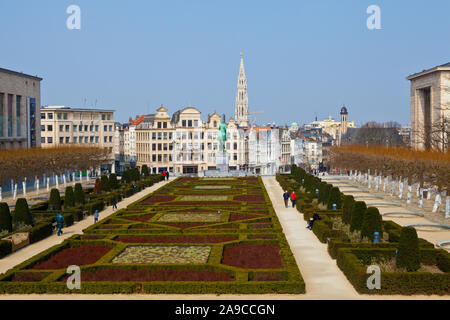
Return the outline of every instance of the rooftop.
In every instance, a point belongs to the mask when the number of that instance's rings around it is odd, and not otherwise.
[[[43,79],[37,76],[34,76],[11,70],[2,68],[0,68],[0,72],[6,73],[18,76],[29,78],[34,79],[32,80],[42,81]]]
[[[41,110],[49,110],[56,111],[60,110],[69,111],[88,111],[107,112],[115,112],[115,110],[107,109],[80,108],[76,108],[63,106],[43,106],[42,105]]]
[[[407,80],[411,80],[417,77],[421,76],[437,71],[450,71],[450,62],[448,63],[434,67],[433,68],[421,71],[422,72],[415,73],[407,77]]]

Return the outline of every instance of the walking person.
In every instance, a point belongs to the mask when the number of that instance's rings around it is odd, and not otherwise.
[[[112,205],[113,211],[117,209],[117,201],[115,195],[112,199]]]
[[[94,215],[94,224],[98,222],[99,217],[99,213],[98,210],[95,210],[93,217]]]
[[[167,174],[165,170],[162,172],[163,180],[167,180],[166,179]]]
[[[289,204],[288,202],[289,200],[290,195],[288,191],[286,190],[283,195],[284,203],[285,203],[285,207],[288,208]]]
[[[296,201],[296,197],[297,197],[295,193],[296,192],[292,192],[292,195],[291,193],[290,198],[292,203],[292,207],[295,208]]]
[[[60,213],[59,212],[55,218],[55,220],[57,224],[57,235],[60,236],[63,232],[62,230],[64,222],[64,216]]]
[[[169,180],[169,171],[166,172],[166,178],[168,182]]]

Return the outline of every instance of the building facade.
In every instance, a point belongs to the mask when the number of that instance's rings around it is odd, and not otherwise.
[[[73,108],[62,106],[45,106],[40,109],[41,130],[41,147],[46,148],[60,146],[71,146],[75,145],[84,146],[92,146],[106,148],[112,153],[114,145],[115,125],[113,117],[114,115],[114,110]]]
[[[414,74],[406,79],[410,81],[411,111],[411,144],[414,149],[434,149],[444,151],[449,150],[450,112],[450,62],[443,65]]]
[[[41,142],[40,131],[40,119],[39,115],[40,103],[40,85],[42,78],[0,68],[0,150],[28,148],[40,147]]]

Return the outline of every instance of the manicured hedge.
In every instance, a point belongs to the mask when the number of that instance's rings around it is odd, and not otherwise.
[[[432,265],[437,264],[440,269],[446,273],[410,272],[381,272],[381,289],[375,289],[371,290],[367,288],[367,280],[370,275],[367,272],[367,265],[370,258],[376,256],[380,257],[391,258],[395,256],[395,249],[371,249],[359,248],[357,249],[342,249],[338,251],[337,264],[358,292],[362,294],[401,294],[405,295],[422,294],[430,295],[432,294],[445,295],[450,294],[450,269],[447,268],[450,264],[450,254],[444,250],[430,249],[421,249],[421,262],[427,265]]]
[[[6,256],[12,252],[12,244],[10,241],[0,240],[0,258],[2,258],[5,256]]]
[[[30,243],[34,243],[39,241],[53,234],[53,227],[51,222],[46,222],[44,223],[40,223],[34,227],[30,230]]]
[[[152,194],[129,205],[127,209],[119,210],[109,217],[84,230],[85,236],[77,235],[19,265],[0,278],[0,293],[89,293],[93,294],[120,293],[152,293],[197,294],[206,293],[213,294],[224,293],[246,294],[283,293],[299,294],[305,292],[305,284],[272,206],[268,195],[260,178],[253,180],[248,178],[229,183],[233,186],[229,196],[239,195],[263,196],[264,202],[255,204],[247,201],[236,201],[240,205],[227,207],[221,210],[221,221],[187,229],[171,227],[174,223],[164,223],[157,220],[165,213],[199,211],[214,212],[218,208],[213,206],[161,206],[159,202],[142,205],[142,201],[156,194],[166,196],[174,192],[191,188],[198,180],[178,179],[156,191]],[[106,268],[128,269],[135,265],[123,265],[111,266],[110,262],[129,245],[140,245],[135,243],[130,244],[112,240],[120,236],[134,233],[146,236],[177,236],[231,235],[236,238],[219,243],[205,244],[212,247],[207,264],[166,266],[171,269],[184,269],[203,271],[214,270],[227,272],[234,276],[234,281],[222,281],[202,282],[198,281],[180,282],[175,281],[167,282],[158,281],[152,282],[83,282],[80,290],[69,291],[63,279],[65,270],[51,270],[49,275],[42,281],[33,283],[19,282],[14,283],[10,281],[15,274],[27,270],[65,248],[82,244],[107,244],[114,247],[94,264],[81,266],[83,272],[98,270]],[[222,264],[224,247],[237,244],[277,244],[283,263],[281,269],[244,269]],[[242,215],[248,219],[229,221],[231,215]],[[261,229],[251,229],[254,224],[265,224],[269,228]],[[145,226],[154,229],[132,229],[131,226]],[[128,217],[149,217],[141,220],[129,220]],[[160,268],[160,266],[137,266],[137,268]],[[205,190],[200,194],[214,194],[218,192]],[[105,197],[98,197],[93,203],[101,200],[109,202]],[[100,229],[106,226],[118,227],[114,229]],[[233,229],[218,228],[237,226]],[[145,183],[156,183],[157,179]],[[263,275],[262,280],[254,280]],[[202,181],[206,184],[217,183]],[[100,241],[94,238],[100,236]],[[176,243],[182,246],[186,244]]]

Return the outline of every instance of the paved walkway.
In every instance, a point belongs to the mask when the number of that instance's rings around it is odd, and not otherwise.
[[[47,191],[46,185],[41,183],[38,194],[34,188],[33,190],[29,189],[27,190],[27,194],[25,197],[23,194],[23,189],[18,190],[17,195],[15,200],[10,192],[2,194],[2,202],[6,202],[10,208],[14,208],[16,202],[18,198],[26,198],[28,203],[30,206],[40,202],[44,201],[50,197],[50,191]],[[65,192],[66,187],[72,186],[74,188],[76,183],[81,183],[83,188],[92,187],[96,184],[95,183],[96,177],[92,177],[88,180],[76,180],[75,183],[72,181],[68,181],[65,187],[64,183],[59,183],[58,189],[60,192],[61,196],[63,196]],[[50,190],[57,187],[55,185],[50,185]]]
[[[332,260],[327,251],[327,245],[320,242],[312,231],[306,228],[306,222],[303,218],[303,214],[299,213],[295,208],[285,208],[284,202],[282,197],[283,191],[274,177],[264,177],[263,180],[286,237],[300,270],[306,285],[306,294],[308,298],[317,299],[358,299],[360,296],[348,281],[345,276],[338,267],[335,260]]]
[[[339,187],[344,194],[355,196],[357,201],[365,201],[368,205],[378,207],[380,213],[399,212],[416,212],[420,211],[410,206],[408,208],[405,201],[394,200],[389,194],[383,195],[383,193],[373,191],[365,186],[361,186],[347,177],[339,176],[324,176],[323,180]],[[450,240],[450,230],[440,229],[433,230],[425,227],[416,227],[418,236],[436,245],[437,242],[441,241]],[[383,220],[390,220],[402,226],[415,223],[437,223],[433,220],[427,218],[427,212],[422,210],[421,213],[424,213],[424,217],[414,216],[404,216],[400,217],[394,216],[383,216]],[[387,205],[377,206],[377,203],[392,203],[392,206]],[[450,219],[446,219],[445,224],[450,224]]]
[[[94,223],[92,215],[83,220],[75,223],[71,226],[63,229],[64,233],[60,236],[57,236],[55,232],[53,235],[35,243],[27,246],[1,259],[0,260],[0,274],[4,273],[10,269],[49,248],[61,243],[66,239],[76,234],[82,234],[82,230],[88,227]],[[162,181],[132,196],[125,199],[117,204],[118,210],[125,208],[130,204],[168,183],[167,181]],[[103,219],[114,213],[111,206],[100,212],[99,220]]]

